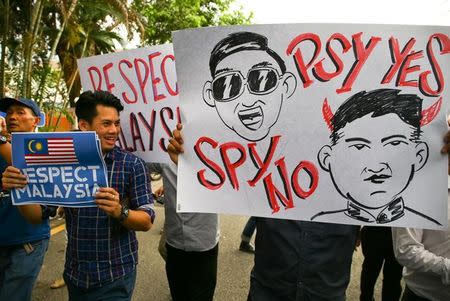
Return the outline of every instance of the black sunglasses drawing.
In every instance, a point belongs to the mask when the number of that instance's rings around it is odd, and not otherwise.
[[[207,105],[214,108],[224,124],[238,135],[249,141],[259,141],[265,138],[279,118],[284,100],[290,98],[295,91],[297,82],[295,76],[291,73],[286,71],[285,63],[278,54],[268,47],[267,37],[251,32],[237,32],[229,35],[217,43],[211,53],[209,65],[212,80],[205,83],[203,89],[203,99]]]

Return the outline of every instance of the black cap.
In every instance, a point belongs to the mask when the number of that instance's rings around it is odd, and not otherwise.
[[[35,115],[39,117],[41,113],[39,106],[32,100],[31,99],[21,98],[16,98],[18,99],[13,98],[6,97],[0,100],[0,111],[5,112],[6,114],[7,109],[12,105],[17,103],[27,107],[31,109]]]

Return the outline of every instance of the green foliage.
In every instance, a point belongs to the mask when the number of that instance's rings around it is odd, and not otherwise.
[[[250,24],[252,17],[252,13],[246,15],[239,11],[231,11],[230,7],[234,0],[215,0],[211,1],[201,0],[157,0],[149,1],[139,0],[141,1],[134,1],[135,8],[147,18],[147,26],[143,43],[151,45],[161,44],[171,42],[171,32],[177,30],[192,28],[211,26]]]
[[[238,10],[233,12],[230,8],[234,0],[215,0],[211,1],[199,0],[60,0],[56,1],[40,0],[0,0],[0,89],[0,95],[33,97],[49,116],[66,116],[70,121],[72,117],[68,112],[67,108],[74,105],[74,101],[79,95],[81,88],[76,62],[77,58],[107,53],[115,51],[116,46],[123,43],[119,33],[125,29],[129,39],[138,33],[143,44],[161,44],[171,41],[171,31],[187,28],[224,25],[248,24],[251,20],[252,14],[246,15]],[[40,130],[52,130],[56,128],[56,124]]]

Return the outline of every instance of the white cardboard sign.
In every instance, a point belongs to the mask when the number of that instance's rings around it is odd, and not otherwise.
[[[337,223],[442,228],[447,226],[447,156],[441,154],[442,139],[447,130],[445,115],[450,71],[450,44],[449,27],[328,24],[287,24],[273,25],[207,28],[174,32],[173,37],[183,121],[184,149],[179,165],[178,208],[180,212],[212,212]]]
[[[120,116],[122,132],[117,143],[122,147],[131,151],[148,162],[168,162],[169,158],[166,151],[171,132],[180,120],[180,115],[178,105],[178,93],[172,44],[167,44],[151,47],[131,50],[84,58],[77,60],[83,90],[106,90],[112,93],[121,100],[125,108]]]

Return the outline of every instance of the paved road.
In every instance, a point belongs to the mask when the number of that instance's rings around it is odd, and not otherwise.
[[[240,233],[247,219],[247,217],[223,215],[220,219],[221,233],[220,242],[218,276],[218,284],[216,289],[215,300],[222,301],[228,301],[235,300],[239,301],[246,300],[249,284],[249,276],[253,261],[253,256],[237,250],[240,238]],[[164,267],[164,263],[157,251],[157,247],[164,218],[163,207],[156,206],[158,217],[153,228],[147,233],[138,233],[140,262],[138,268],[137,282],[133,300],[138,301],[144,300],[163,301],[170,301],[170,297]],[[34,291],[33,300],[39,301],[60,300],[67,300],[66,288],[51,290],[48,285],[61,274],[64,262],[65,236],[64,230],[52,236],[48,252]],[[361,252],[355,252],[352,270],[352,278],[347,292],[348,300],[358,300],[359,292],[359,275],[361,264]],[[379,282],[376,289],[379,294]]]

